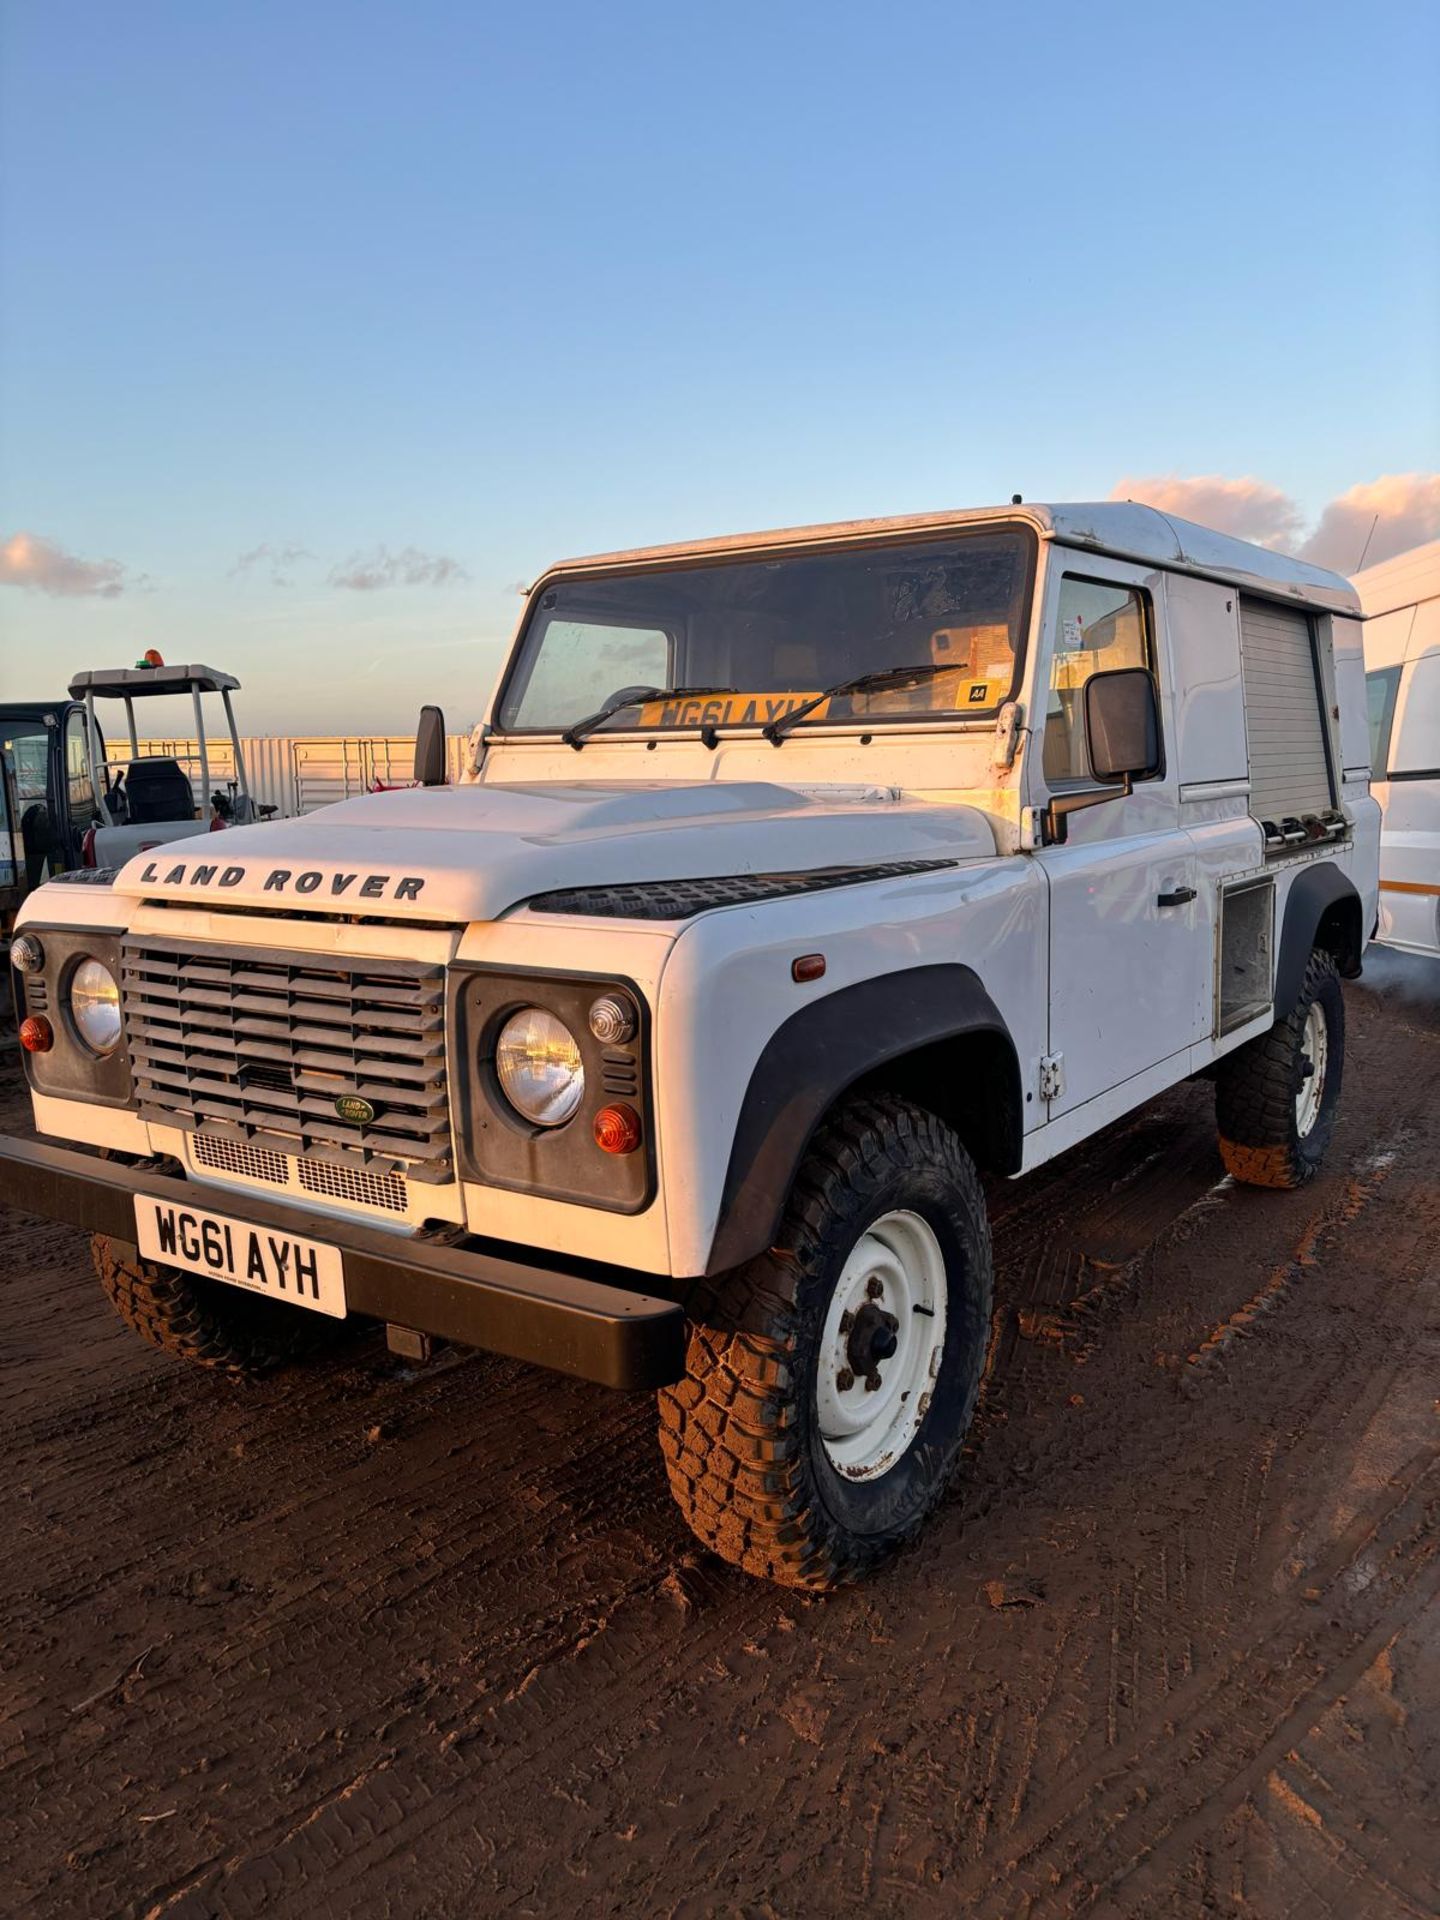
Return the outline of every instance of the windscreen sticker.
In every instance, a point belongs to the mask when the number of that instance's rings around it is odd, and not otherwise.
[[[780,718],[818,695],[814,692],[797,691],[761,692],[649,702],[640,709],[640,726],[645,727],[682,727],[759,725]],[[827,704],[813,710],[817,718],[824,716]]]
[[[820,701],[805,717],[814,721],[938,712],[992,703],[996,684],[1008,680],[1009,667],[1001,667],[978,679],[956,667],[936,676],[919,676],[911,683],[823,699],[816,693],[802,690],[738,692],[734,694],[646,702],[639,710],[639,727],[667,729],[758,726],[782,717],[813,700]]]

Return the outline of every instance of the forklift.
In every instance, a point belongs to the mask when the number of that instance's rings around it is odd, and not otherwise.
[[[7,946],[18,909],[28,893],[54,873],[80,865],[84,834],[96,818],[82,708],[73,700],[0,702],[0,937]]]
[[[153,648],[133,667],[81,671],[71,681],[68,700],[0,702],[0,939],[6,950],[21,902],[43,880],[75,868],[118,867],[133,855],[169,841],[270,817],[277,809],[252,799],[231,696],[241,685],[235,677],[204,665],[168,666]],[[135,703],[152,697],[189,698],[195,751],[180,755],[142,754]],[[213,777],[202,699],[206,694],[219,696],[233,757],[233,774],[221,781]],[[109,749],[97,713],[97,702],[116,702],[123,710],[129,753]]]

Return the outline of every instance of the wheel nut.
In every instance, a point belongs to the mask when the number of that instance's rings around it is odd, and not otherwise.
[[[871,1277],[867,1282],[866,1288],[867,1296],[871,1299],[876,1299],[880,1297],[883,1291],[882,1281],[877,1277]]]
[[[838,1371],[836,1380],[837,1390],[841,1392],[848,1392],[854,1385],[854,1372],[848,1367]]]
[[[878,1368],[867,1374],[865,1382],[866,1390],[872,1392],[880,1389],[882,1382]]]
[[[848,1310],[842,1313],[839,1329],[841,1334],[847,1335],[852,1331],[854,1324],[854,1315]]]

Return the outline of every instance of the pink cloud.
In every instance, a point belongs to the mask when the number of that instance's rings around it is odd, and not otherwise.
[[[127,569],[115,560],[89,561],[74,555],[40,535],[20,531],[0,542],[0,584],[41,592],[55,597],[116,597],[125,589]]]
[[[1387,474],[1372,482],[1357,484],[1330,502],[1299,551],[1302,558],[1347,573],[1358,571],[1361,564],[1371,566],[1440,536],[1440,473]]]
[[[1291,496],[1253,477],[1194,476],[1127,477],[1118,482],[1110,498],[1134,500],[1278,551],[1294,553],[1314,564],[1347,574],[1376,563],[1440,536],[1440,473],[1386,475],[1353,486],[1326,505],[1307,534],[1304,515]]]

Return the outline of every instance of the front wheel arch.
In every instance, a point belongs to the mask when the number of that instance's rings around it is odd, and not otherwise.
[[[952,1128],[978,1166],[989,1173],[1018,1173],[1023,1155],[1023,1100],[1018,1054],[1006,1023],[978,976],[967,965],[927,965],[874,977],[811,1001],[776,1028],[752,1071],[738,1117],[706,1273],[712,1276],[742,1265],[774,1243],[795,1176],[822,1125],[846,1100],[864,1095],[894,1094],[934,1113]]]

